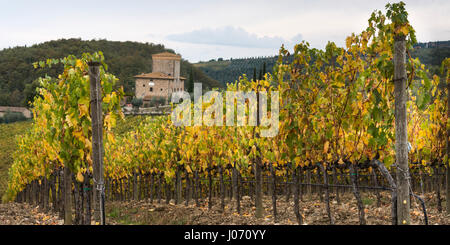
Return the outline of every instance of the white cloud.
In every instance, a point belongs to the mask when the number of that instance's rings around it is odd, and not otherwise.
[[[305,0],[232,0],[222,1],[200,0],[185,1],[181,0],[159,1],[131,0],[125,3],[119,0],[80,0],[75,4],[65,1],[50,0],[32,1],[18,0],[12,1],[0,0],[0,41],[0,49],[20,45],[29,45],[60,38],[105,39],[117,41],[131,41],[161,43],[179,53],[191,61],[205,60],[221,57],[242,57],[268,55],[276,55],[282,43],[291,50],[294,43],[304,40],[310,43],[311,47],[323,49],[328,41],[334,41],[340,46],[344,46],[345,38],[353,32],[357,33],[365,28],[371,12],[376,9],[384,11],[386,2],[398,2],[398,0],[344,0],[340,1],[330,0],[319,0],[315,1]],[[416,30],[418,40],[424,42],[450,39],[450,23],[447,16],[450,11],[450,0],[404,0],[409,14],[409,19]]]
[[[302,35],[300,34],[295,35],[292,39],[287,39],[277,36],[269,37],[271,36],[266,36],[258,37],[256,34],[247,32],[244,28],[229,26],[213,29],[209,28],[205,28],[183,33],[173,34],[166,36],[167,39],[173,41],[180,42],[197,44],[220,45],[253,48],[279,48],[281,44],[290,45],[294,43],[298,43],[302,39]]]

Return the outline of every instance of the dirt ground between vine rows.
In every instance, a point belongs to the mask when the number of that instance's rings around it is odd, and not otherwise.
[[[263,201],[264,217],[259,219],[255,218],[254,202],[247,196],[243,196],[241,203],[241,214],[236,213],[235,201],[225,200],[226,205],[224,213],[220,209],[220,199],[214,199],[212,209],[208,210],[207,199],[203,200],[198,208],[192,200],[187,207],[184,203],[176,205],[172,199],[169,204],[165,204],[165,199],[159,205],[155,200],[153,204],[148,201],[114,202],[107,203],[107,223],[112,224],[187,225],[292,225],[297,224],[293,209],[294,205],[292,199],[287,202],[285,196],[279,196],[277,202],[277,221],[272,214],[272,202],[271,197],[265,196]],[[372,225],[391,225],[390,214],[390,193],[381,193],[381,204],[378,208],[375,195],[370,193],[363,193],[363,198],[367,224]],[[331,211],[337,225],[359,225],[359,220],[356,200],[352,193],[345,193],[341,198],[339,205],[333,197],[331,201]],[[329,221],[325,203],[321,202],[318,196],[313,195],[312,201],[305,197],[305,201],[300,202],[300,211],[303,217],[305,225],[328,225]],[[436,206],[436,201],[434,195],[430,194],[424,197],[427,205],[428,221],[430,225],[437,225],[450,224],[450,215],[445,214],[445,202],[443,202],[444,212],[438,213]],[[423,213],[419,205],[413,202],[411,213],[412,224],[424,224]]]
[[[45,213],[39,210],[39,207],[34,207],[25,203],[8,203],[4,204],[0,204],[0,225],[61,225],[65,222],[59,218],[57,214],[52,212],[47,212]]]
[[[163,199],[159,205],[155,199],[153,204],[149,201],[113,202],[107,202],[106,207],[107,223],[112,225],[119,224],[170,225],[258,225],[293,225],[297,224],[293,210],[292,196],[288,203],[285,196],[279,196],[277,202],[278,217],[275,222],[272,213],[272,202],[270,197],[265,196],[263,201],[264,217],[260,219],[254,217],[255,211],[253,199],[245,195],[241,202],[241,214],[235,213],[235,201],[231,202],[227,197],[224,213],[220,212],[220,199],[214,199],[214,204],[211,210],[208,210],[207,199],[201,200],[200,206],[196,207],[192,199],[187,207],[184,203],[176,205],[172,199],[168,205]],[[62,225],[63,221],[55,212],[42,212],[39,208],[22,203],[0,204],[0,225]],[[362,194],[366,215],[367,225],[390,225],[390,193],[383,192],[381,206],[377,207],[376,196],[368,192]],[[331,209],[336,225],[358,225],[359,223],[356,201],[352,193],[345,193],[341,198],[340,205],[332,196],[331,201]],[[300,210],[304,220],[304,224],[311,225],[328,225],[329,221],[324,204],[317,195],[313,195],[310,201],[306,195],[300,203]],[[427,206],[429,225],[450,225],[450,216],[445,213],[445,199],[442,203],[444,211],[439,213],[437,209],[436,196],[432,194],[426,194],[424,198]],[[422,209],[414,202],[411,212],[412,224],[424,224]]]

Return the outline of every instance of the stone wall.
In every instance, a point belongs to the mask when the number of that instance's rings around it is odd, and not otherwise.
[[[155,96],[167,98],[168,97],[169,89],[169,81],[171,80],[163,79],[138,78],[140,79],[136,79],[136,88],[135,92],[137,98],[144,98],[150,96],[154,97]],[[150,82],[153,82],[154,85],[152,86],[149,85]]]
[[[10,111],[11,112],[19,112],[23,114],[26,118],[31,118],[32,116],[32,112],[26,108],[24,107],[16,107],[0,106],[0,116],[3,116],[6,112]]]
[[[180,62],[176,60],[162,59],[154,59],[153,62],[152,72],[160,72],[166,74],[170,76],[179,77],[179,68]]]

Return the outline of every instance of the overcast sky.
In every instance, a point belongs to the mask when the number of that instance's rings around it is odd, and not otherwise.
[[[17,0],[0,0],[0,49],[17,46],[30,45],[60,38],[104,39],[119,41],[131,41],[161,43],[174,50],[188,60],[194,62],[221,57],[226,59],[242,57],[275,55],[282,43],[289,48],[303,39],[316,48],[323,48],[328,40],[333,41],[342,46],[346,36],[353,32],[358,33],[366,27],[368,18],[373,10],[383,10],[387,1],[365,0],[344,1],[330,0],[307,1],[297,0],[258,1],[244,0],[235,1],[193,0],[140,1],[134,0],[121,1],[79,0],[74,1],[54,0],[27,1]],[[412,1],[404,0],[409,16],[410,21],[416,30],[418,41],[450,40],[450,0]]]

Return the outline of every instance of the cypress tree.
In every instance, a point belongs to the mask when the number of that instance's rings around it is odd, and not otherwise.
[[[263,65],[263,73],[262,71],[263,77],[266,73],[266,62],[264,62]]]
[[[193,70],[191,67],[190,71],[188,85],[188,92],[191,93],[193,92],[194,86]]]

